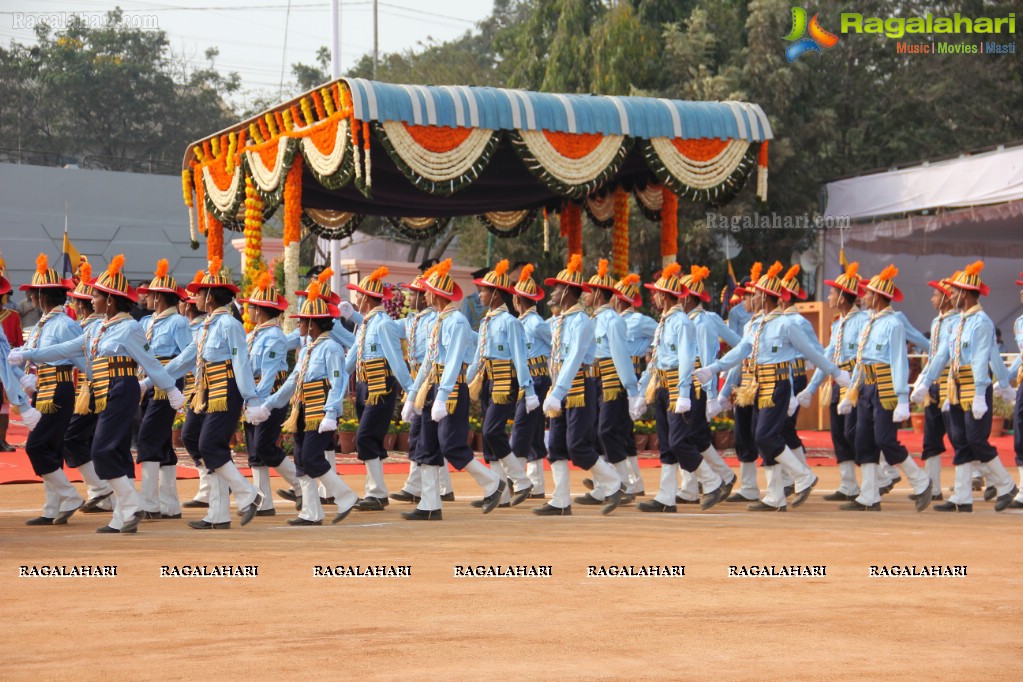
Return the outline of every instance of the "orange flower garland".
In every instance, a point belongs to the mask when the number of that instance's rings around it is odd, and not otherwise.
[[[246,177],[245,222],[244,232],[245,242],[245,271],[243,293],[247,296],[261,275],[266,272],[266,266],[263,259],[262,248],[263,203],[257,192],[252,177]],[[251,331],[254,326],[254,322],[248,319],[247,308],[243,318],[247,331]]]
[[[201,234],[206,235],[207,231],[205,199],[205,193],[201,170],[197,163],[192,174],[195,187],[195,205],[198,228]]]
[[[222,260],[224,244],[223,225],[211,212],[207,211],[206,218],[208,222],[206,234],[207,240],[207,254],[208,260],[212,261],[215,257]]]
[[[662,261],[666,262],[670,258],[673,262],[676,258],[678,249],[678,197],[665,186],[662,190],[663,201],[661,211],[661,251]]]
[[[285,247],[292,243],[297,242],[301,239],[302,157],[296,154],[285,181],[284,196],[284,228],[283,243]]]
[[[564,205],[561,215],[561,222],[563,234],[568,238],[568,255],[582,255],[583,251],[582,246],[582,233],[581,206],[574,202],[569,201]]]
[[[629,264],[629,197],[625,189],[619,186],[614,193],[614,209],[613,244],[612,260],[614,274],[620,278],[628,274]]]

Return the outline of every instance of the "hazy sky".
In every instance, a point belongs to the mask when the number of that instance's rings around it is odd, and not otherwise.
[[[0,0],[0,45],[8,46],[12,40],[30,45],[35,39],[32,25],[43,17],[55,16],[59,24],[68,13],[83,15],[91,21],[99,21],[106,11],[120,5],[127,17],[145,27],[155,24],[168,35],[173,52],[198,67],[204,64],[203,54],[208,47],[217,46],[221,52],[215,66],[222,73],[238,71],[247,90],[275,91],[281,79],[283,62],[287,82],[292,62],[314,63],[317,48],[330,44],[330,0],[292,0],[289,19],[288,0],[168,0],[164,2],[87,0]],[[441,42],[458,37],[490,13],[493,0],[378,0],[380,53],[419,49],[431,39]],[[355,64],[362,55],[373,51],[373,0],[344,0],[341,4],[342,42],[342,72]]]

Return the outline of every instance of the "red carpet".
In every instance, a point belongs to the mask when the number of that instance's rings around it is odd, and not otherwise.
[[[37,483],[42,481],[34,473],[22,446],[27,436],[27,430],[19,424],[11,423],[7,441],[18,448],[14,453],[0,453],[0,484],[15,483]],[[810,466],[829,466],[835,464],[829,433],[817,431],[801,431],[800,436],[804,442]],[[1012,433],[991,439],[1006,467],[1015,467]],[[343,475],[357,475],[365,472],[364,465],[353,455],[337,455],[338,471]],[[909,430],[901,430],[899,434],[900,441],[915,455],[919,455],[922,447],[922,435]],[[198,478],[198,473],[191,460],[183,450],[179,449],[178,479]],[[403,453],[395,453],[384,465],[384,473],[395,474],[407,473],[408,463]],[[656,453],[649,451],[641,453],[640,464],[643,468],[659,467],[659,462]],[[246,454],[236,452],[235,461],[245,474],[249,475]],[[722,453],[729,466],[739,466],[732,450]],[[942,456],[943,466],[951,466],[952,454],[950,449]],[[71,481],[80,483],[81,479],[74,469],[66,470]],[[140,475],[136,466],[136,478]]]

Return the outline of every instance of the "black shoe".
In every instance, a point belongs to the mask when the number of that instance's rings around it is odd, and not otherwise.
[[[794,484],[790,485],[784,487],[784,494],[786,498],[795,494],[795,488]]]
[[[814,479],[810,486],[796,494],[791,504],[792,507],[795,508],[803,504],[808,498],[816,486],[819,482],[819,478],[814,475]]]
[[[453,492],[447,492],[449,493],[442,494],[440,499],[445,502],[455,502],[455,496]]]
[[[66,525],[70,517],[84,505],[84,502],[75,508],[70,510],[59,512],[57,516],[53,520],[52,525]]]
[[[106,513],[110,511],[99,508],[99,504],[113,495],[113,491],[87,500],[80,510],[83,513]]]
[[[852,495],[846,494],[836,490],[835,492],[825,495],[822,499],[826,501],[847,501],[855,499],[856,495]]]
[[[641,512],[656,513],[676,513],[678,508],[674,505],[666,505],[654,499],[655,500],[644,501],[637,504],[636,509]]]
[[[973,513],[973,504],[959,504],[949,501],[939,504],[933,505],[933,510],[940,512],[960,512]]]
[[[257,493],[255,500],[248,506],[241,510],[240,517],[240,525],[245,526],[252,521],[263,501],[264,496],[260,493]]]
[[[529,499],[546,499],[546,495],[543,493],[531,493],[529,497]]]
[[[331,522],[333,525],[338,523],[345,519],[351,512],[354,508],[354,504],[353,506],[343,511],[339,511]]]
[[[26,521],[25,524],[29,526],[46,526],[53,525],[54,519],[50,517],[40,516]]]
[[[890,493],[894,486],[894,481],[887,485],[879,487],[879,495],[884,496]]]
[[[937,494],[933,495],[932,496],[932,502],[936,501],[940,501],[944,500],[942,492],[938,492]]]
[[[757,500],[752,500],[743,496],[739,493],[735,493],[726,499],[725,502],[734,503],[751,503]]]
[[[295,526],[322,526],[322,520],[314,521],[309,520],[299,517],[295,517],[287,521],[288,525]]]
[[[403,490],[398,491],[400,492],[392,493],[388,496],[392,500],[402,502],[418,503],[420,497]]]
[[[332,505],[336,504],[334,497],[320,497],[321,506]]]
[[[529,498],[532,491],[532,485],[529,485],[529,487],[520,491],[513,492],[510,502],[510,506],[516,506]]]
[[[990,485],[985,488],[983,495],[983,499],[986,501],[991,501],[997,497],[997,489],[993,486]]]
[[[927,487],[922,493],[911,495],[911,497],[916,503],[916,511],[920,512],[926,509],[931,504],[932,498],[932,493],[933,485],[931,481],[928,481]]]
[[[718,488],[704,495],[701,499],[700,504],[701,510],[708,510],[720,502],[725,498],[725,491],[724,486],[719,486]]]
[[[880,502],[872,504],[868,506],[858,502],[857,500],[853,499],[839,506],[839,510],[850,511],[881,511]]]
[[[623,493],[621,501],[619,506],[627,506],[632,504],[636,500],[636,495],[631,493]]]
[[[586,494],[572,498],[574,503],[586,506],[600,506],[604,504],[604,500],[593,497],[591,493],[586,493]]]
[[[205,502],[193,499],[182,503],[182,508],[208,508],[209,506],[208,502]]]
[[[140,511],[134,513],[132,517],[124,524],[120,530],[120,532],[125,533],[131,532],[136,528],[143,518],[146,512]]]
[[[1014,499],[1008,506],[1007,508],[1012,509],[1023,509],[1023,502],[1017,501]]]
[[[96,532],[102,534],[115,534],[120,533],[120,530],[111,527],[107,525],[107,526],[100,527],[96,529]]]
[[[607,515],[611,513],[620,506],[625,496],[625,488],[623,484],[618,490],[605,498],[601,512],[602,515]]]
[[[269,509],[257,510],[254,516],[276,516],[276,508],[270,508]]]
[[[188,521],[188,526],[194,529],[206,530],[213,529],[221,530],[230,528],[231,524],[230,522],[215,523],[211,523],[204,520]]]
[[[301,497],[301,495],[297,494],[296,491],[289,489],[277,489],[276,494],[283,499],[293,502],[298,501]]]
[[[582,481],[582,486],[588,490],[594,490],[594,485],[593,480],[589,478],[584,478]]]
[[[722,500],[726,500],[732,493],[734,486],[738,479],[735,475],[730,481],[722,484],[723,492],[722,496]]]
[[[144,516],[143,517],[144,520],[158,520],[162,518],[161,512],[155,512],[143,511]]]
[[[359,500],[353,507],[356,511],[382,511],[390,503],[386,498],[366,497]]]
[[[415,521],[419,520],[428,521],[438,521],[442,520],[442,512],[440,509],[436,510],[422,510],[417,508],[412,511],[406,512],[401,512],[401,516],[406,520],[410,520]]]
[[[488,514],[495,509],[498,505],[506,486],[504,480],[500,480],[497,488],[494,493],[483,498],[481,507],[484,514]]]
[[[162,518],[165,519],[181,519],[183,514],[179,513],[177,514],[162,514]]]
[[[761,501],[758,501],[747,506],[748,511],[766,512],[768,511],[775,512],[787,512],[787,506],[774,507]]]
[[[690,500],[682,497],[678,493],[676,496],[676,504],[699,504],[699,500]]]
[[[572,516],[572,510],[571,506],[563,508],[554,507],[548,503],[532,509],[532,513],[542,516]]]
[[[983,477],[972,478],[972,490],[975,492],[979,492],[985,488],[984,479]],[[954,490],[954,485],[950,490],[950,491]]]
[[[0,440],[0,452],[4,452],[6,453],[13,452],[17,449],[4,440]]]
[[[997,497],[994,507],[996,512],[1000,512],[1009,507],[1009,506],[1013,501],[1019,490],[1017,486],[1013,485],[1012,489],[1005,494]]]

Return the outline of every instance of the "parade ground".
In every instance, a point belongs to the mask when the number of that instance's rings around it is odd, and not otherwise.
[[[412,505],[394,502],[383,512],[354,512],[337,526],[294,528],[285,524],[295,514],[292,503],[278,500],[278,515],[225,531],[191,531],[185,521],[202,517],[203,510],[185,509],[184,519],[143,522],[134,536],[96,535],[107,516],[77,514],[63,527],[28,528],[23,519],[36,514],[43,494],[39,483],[0,487],[0,586],[7,597],[0,606],[7,657],[1,679],[278,679],[284,677],[370,679],[558,679],[562,680],[749,679],[875,679],[1014,680],[1023,675],[1020,561],[1020,512],[997,513],[977,495],[974,514],[915,513],[904,482],[883,500],[881,513],[842,512],[821,497],[837,485],[837,466],[817,466],[821,484],[805,505],[783,514],[746,512],[741,505],[724,503],[705,513],[682,505],[677,514],[641,514],[631,505],[604,517],[597,508],[573,505],[573,517],[539,518],[528,512],[538,501],[484,515],[468,505],[479,490],[466,473],[453,474],[457,501],[445,504],[443,522],[407,522],[398,514]],[[113,577],[20,577],[53,566],[117,566]],[[195,567],[256,567],[258,575],[245,577],[180,577]],[[455,576],[456,572],[489,573],[511,571],[550,572],[550,577]],[[364,572],[410,572],[410,576],[345,577],[355,566]],[[669,576],[587,575],[647,571],[656,565]],[[656,489],[658,468],[642,469],[648,491]],[[197,480],[178,481],[183,501],[194,493]],[[962,576],[893,576],[905,572],[966,573]],[[573,493],[582,494],[582,472],[572,471]],[[387,485],[397,491],[404,476],[389,474]],[[349,473],[345,478],[358,489],[363,477]]]

